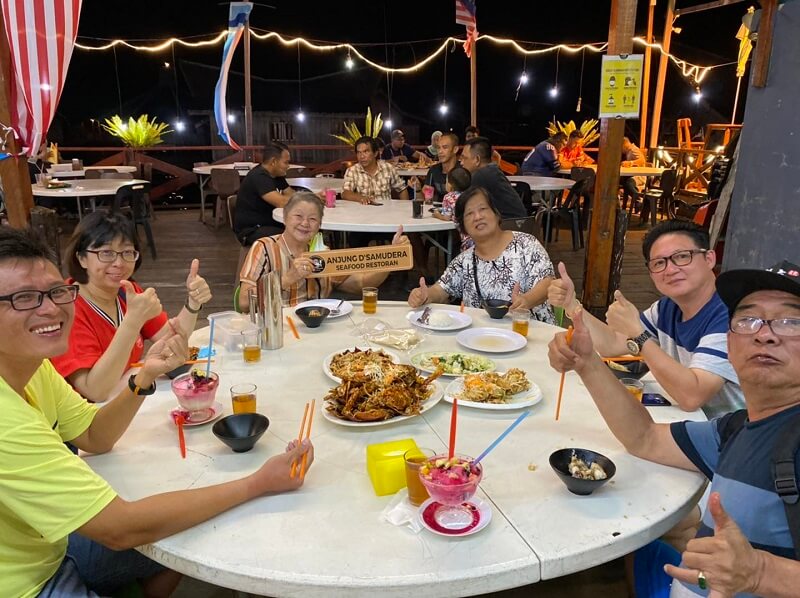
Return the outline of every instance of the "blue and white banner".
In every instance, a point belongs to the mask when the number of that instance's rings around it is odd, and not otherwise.
[[[231,63],[236,48],[242,36],[251,11],[253,6],[252,2],[231,2],[228,27],[228,35],[224,45],[222,63],[219,78],[215,88],[214,109],[217,128],[222,140],[236,150],[241,150],[240,146],[231,138],[228,126],[226,100],[227,81]]]

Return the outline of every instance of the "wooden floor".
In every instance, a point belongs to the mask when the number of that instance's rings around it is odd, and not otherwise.
[[[153,226],[159,258],[152,260],[148,249],[143,247],[145,255],[142,266],[134,277],[142,287],[155,287],[166,311],[172,315],[178,312],[186,297],[185,282],[191,259],[200,258],[200,273],[210,284],[214,297],[204,310],[203,314],[232,309],[232,297],[240,247],[230,229],[225,224],[217,230],[198,221],[199,210],[159,211]],[[617,597],[627,596],[622,563],[618,560],[581,573],[524,587],[491,594],[491,598],[519,598],[532,595],[543,598],[585,598],[603,595]],[[650,305],[658,296],[643,263],[641,244],[644,231],[629,231],[624,257],[621,290],[640,310]],[[554,262],[563,261],[579,289],[583,279],[584,250],[573,251],[569,231],[561,231],[560,240],[549,245],[548,250]],[[228,598],[235,595],[230,591],[188,578],[183,580],[175,598]],[[381,288],[381,299],[406,300],[413,279],[407,272],[393,273]],[[75,225],[75,221],[62,220],[62,248]],[[206,326],[207,322],[202,316],[198,321],[198,327]]]

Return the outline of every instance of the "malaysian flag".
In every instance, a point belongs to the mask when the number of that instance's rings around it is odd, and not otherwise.
[[[44,140],[48,129],[54,117],[63,88],[77,33],[82,0],[1,0],[5,30],[10,52],[11,65],[10,100],[11,125],[26,155],[36,154]]]
[[[252,2],[231,2],[229,12],[228,35],[224,45],[222,63],[219,78],[215,88],[214,105],[215,120],[220,138],[237,151],[242,148],[231,138],[228,126],[226,100],[227,83],[229,71],[235,50],[243,34],[245,25],[253,6]]]
[[[468,57],[472,57],[472,49],[477,40],[478,36],[476,18],[476,0],[456,0],[455,4],[456,24],[460,24],[466,26],[466,40],[463,45],[465,53]]]

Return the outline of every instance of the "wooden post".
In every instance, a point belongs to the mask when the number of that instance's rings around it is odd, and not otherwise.
[[[648,117],[648,112],[650,77],[650,71],[652,55],[652,50],[649,45],[645,47],[644,60],[644,70],[642,80],[641,104],[640,119],[640,128],[639,145],[646,148],[646,133]],[[648,45],[653,43],[653,28],[654,12],[657,0],[650,0],[648,14],[648,20],[647,31],[645,39]]]
[[[470,99],[471,103],[470,120],[472,126],[477,126],[477,46],[477,41],[476,39],[472,45],[472,51],[470,59]]]
[[[777,6],[777,0],[763,0],[761,4],[762,6],[762,12],[753,62],[752,71],[752,85],[756,88],[762,88],[766,86],[770,58],[772,47],[772,42]]]
[[[250,40],[250,32],[249,15],[245,23],[244,34],[244,93],[245,107],[244,111],[245,129],[245,146],[253,146],[253,140],[252,121],[253,117],[252,110],[251,83],[251,63]],[[249,157],[253,150],[247,150],[244,154]]]
[[[665,83],[668,63],[668,55],[670,47],[672,30],[675,14],[675,0],[668,0],[664,32],[662,43],[662,51],[660,56],[658,76],[656,86],[653,110],[653,115],[650,136],[649,147],[654,148],[658,146],[658,139]],[[643,139],[639,143],[644,143]]]
[[[27,226],[30,218],[30,211],[33,206],[33,200],[27,161],[25,156],[7,158],[0,161],[0,177],[2,181],[9,224],[18,228],[23,228]],[[12,81],[12,69],[9,49],[2,12],[0,12],[0,123],[11,126],[10,92]],[[8,135],[6,151],[12,154],[17,154],[22,150],[12,135]]]
[[[618,205],[619,174],[625,119],[601,119],[598,165],[590,231],[586,251],[587,256],[584,278],[583,302],[589,310],[595,313],[605,308],[609,291]],[[608,54],[629,54],[632,50],[632,41],[636,16],[636,0],[612,0],[609,33]]]

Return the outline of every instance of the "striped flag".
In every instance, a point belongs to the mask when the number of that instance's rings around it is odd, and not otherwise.
[[[472,57],[472,49],[477,40],[478,35],[476,17],[476,0],[456,0],[455,4],[456,12],[456,24],[460,24],[466,26],[466,40],[463,45],[465,53],[468,57]]]
[[[215,119],[219,135],[223,141],[236,150],[241,150],[240,146],[231,138],[228,126],[226,100],[226,95],[228,75],[235,50],[243,34],[245,25],[253,6],[252,2],[231,2],[230,7],[228,29],[228,35],[224,45],[222,63],[219,78],[215,88],[214,105]]]
[[[10,100],[11,125],[26,155],[32,155],[36,153],[44,140],[55,114],[63,88],[77,33],[82,0],[1,0],[5,30],[10,52],[11,65]]]

